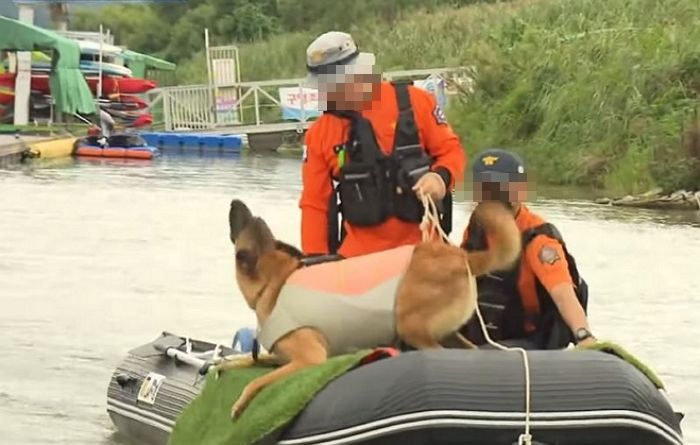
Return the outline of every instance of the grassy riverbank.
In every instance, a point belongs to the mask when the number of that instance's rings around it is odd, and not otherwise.
[[[614,193],[637,193],[658,185],[665,189],[700,188],[700,141],[681,137],[684,128],[689,127],[700,96],[700,2],[693,0],[517,0],[509,2],[485,2],[459,8],[439,7],[430,12],[415,10],[391,18],[367,18],[345,29],[355,36],[361,48],[374,51],[383,70],[472,65],[476,66],[476,92],[452,101],[447,113],[470,153],[488,146],[506,146],[522,152],[542,183],[602,187]],[[317,30],[275,34],[265,40],[240,45],[242,75],[248,81],[304,75],[303,52]],[[179,74],[180,82],[200,82],[205,79],[204,58],[200,53],[184,64]]]
[[[362,47],[376,52],[384,70],[445,66],[476,65],[477,92],[452,101],[448,115],[470,152],[493,145],[515,148],[523,153],[542,183],[598,186],[616,193],[639,193],[658,185],[666,189],[700,187],[700,148],[680,142],[683,128],[690,126],[700,95],[700,5],[696,0],[523,0],[514,2],[476,5],[455,9],[444,8],[433,13],[417,12],[390,27],[376,19],[350,29]],[[306,33],[290,33],[241,47],[242,72],[246,79],[276,78],[303,75],[303,49],[314,36]]]
[[[511,147],[522,152],[543,183],[598,186],[616,193],[638,193],[657,185],[667,189],[700,187],[700,148],[681,142],[682,127],[689,126],[700,95],[700,2],[694,0],[541,0],[475,6],[416,15],[387,29],[379,22],[351,29],[363,47],[376,51],[384,70],[436,66],[475,65],[477,70],[477,93],[452,102],[448,115],[470,152],[492,145]],[[297,76],[303,67],[296,54],[302,54],[310,36],[295,34],[242,48],[243,71],[249,78]]]

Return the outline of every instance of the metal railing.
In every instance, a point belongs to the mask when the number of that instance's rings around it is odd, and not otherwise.
[[[166,130],[186,130],[207,129],[215,126],[215,122],[212,104],[213,104],[213,94],[208,85],[194,86],[170,87],[161,89],[162,100],[163,104],[164,122]]]
[[[283,87],[299,89],[299,116],[290,120],[305,124],[318,115],[318,111],[310,106],[313,102],[307,100],[307,96],[311,90],[303,87],[303,78],[286,79],[229,83],[215,87],[224,86],[236,91],[233,108],[237,109],[238,118],[234,122],[217,120],[214,85],[195,85],[160,88],[152,91],[151,108],[162,99],[165,129],[169,131],[210,130],[238,125],[260,126],[291,121],[282,118],[283,105],[279,95],[279,89]],[[458,86],[459,90],[471,89],[471,68],[461,67],[395,71],[383,73],[383,79],[390,80],[408,78],[415,80],[444,80],[447,85],[446,94],[453,95],[458,91],[450,86]],[[252,120],[244,119],[244,110],[253,110]]]

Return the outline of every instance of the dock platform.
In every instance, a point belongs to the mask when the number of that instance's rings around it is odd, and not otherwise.
[[[22,136],[18,138],[13,134],[0,134],[0,167],[4,167],[10,164],[18,162],[22,159],[24,153],[29,147],[29,143],[43,139],[39,136]]]

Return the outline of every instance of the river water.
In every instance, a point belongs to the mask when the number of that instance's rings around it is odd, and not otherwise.
[[[278,238],[299,243],[299,160],[286,157],[250,157],[238,159],[167,158],[143,162],[66,160],[47,161],[0,172],[0,338],[3,344],[0,365],[0,444],[122,444],[106,413],[106,388],[112,372],[128,349],[155,339],[163,330],[228,344],[237,327],[254,324],[253,314],[243,305],[234,283],[232,249],[228,239],[227,214],[231,198],[243,198],[256,213],[265,218]],[[590,317],[595,333],[601,338],[617,341],[654,367],[669,387],[669,396],[676,409],[685,413],[684,431],[688,444],[700,444],[700,355],[695,339],[700,336],[700,276],[697,272],[700,250],[700,216],[696,213],[666,213],[622,210],[570,199],[552,199],[541,193],[531,207],[560,227],[591,288]],[[455,228],[464,228],[470,204],[459,201],[455,207]],[[455,240],[462,234],[457,229],[452,235]]]

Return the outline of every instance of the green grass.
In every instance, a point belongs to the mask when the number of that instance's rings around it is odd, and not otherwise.
[[[693,147],[681,144],[682,127],[689,124],[698,103],[700,88],[700,4],[692,0],[568,0],[537,2],[494,27],[490,38],[478,39],[472,59],[479,69],[477,91],[453,108],[450,117],[467,142],[478,149],[488,145],[504,145],[522,152],[543,183],[592,185],[620,192],[641,192],[657,184],[665,189],[698,188],[697,161],[692,154]]]
[[[351,31],[362,48],[373,50],[384,70],[474,65],[476,69],[476,92],[452,101],[447,114],[470,154],[489,146],[503,146],[521,152],[540,182],[551,184],[595,186],[621,193],[642,192],[656,185],[668,190],[700,187],[697,158],[691,155],[692,148],[681,144],[682,127],[689,125],[700,96],[700,3],[695,0],[529,0],[466,7],[412,15],[390,28],[380,22],[359,24]],[[241,47],[242,72],[246,79],[280,78],[303,75],[303,53],[313,36],[299,33]]]
[[[258,394],[235,422],[230,421],[230,409],[246,385],[255,378],[270,372],[273,368],[257,367],[236,369],[223,373],[219,380],[215,380],[213,372],[208,375],[203,391],[185,410],[179,417],[169,439],[168,445],[185,445],[198,444],[221,445],[229,444],[248,445],[278,430],[289,422],[308,404],[311,399],[331,381],[348,371],[360,362],[372,350],[364,350],[351,354],[334,357],[323,364],[299,371],[266,387]]]

